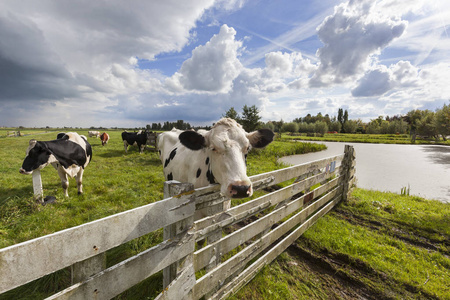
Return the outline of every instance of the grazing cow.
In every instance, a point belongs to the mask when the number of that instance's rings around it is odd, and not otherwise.
[[[98,131],[88,131],[88,136],[91,137],[98,137],[96,138],[100,137],[100,132]]]
[[[68,132],[63,135],[58,133],[58,139],[51,141],[37,141],[33,139],[29,141],[29,146],[26,152],[26,156],[23,162],[22,167],[19,171],[22,174],[29,175],[35,170],[41,170],[50,163],[57,170],[61,181],[65,196],[68,196],[68,174],[72,179],[75,175],[78,188],[78,194],[82,194],[82,180],[84,169],[92,159],[92,150],[91,146],[87,141],[86,137],[74,132]]]
[[[105,132],[101,134],[100,137],[102,143],[102,147],[103,146],[107,144],[109,140],[109,135]]]
[[[149,132],[146,131],[144,132],[139,131],[138,133],[132,132],[134,133],[130,133],[126,131],[122,132],[122,139],[124,143],[125,154],[126,152],[127,154],[127,149],[129,145],[137,145],[140,153],[143,153],[143,151],[147,143]]]
[[[262,148],[272,142],[274,134],[271,130],[263,129],[248,133],[234,119],[224,118],[216,123],[210,131],[183,131],[175,129],[159,135],[157,143],[160,155],[164,168],[164,173],[166,180],[174,180],[193,183],[195,188],[206,186],[213,183],[219,183],[221,187],[221,192],[227,199],[249,197],[253,194],[252,184],[246,173],[246,159],[248,151],[252,148]],[[231,206],[228,199],[224,204],[225,210]]]

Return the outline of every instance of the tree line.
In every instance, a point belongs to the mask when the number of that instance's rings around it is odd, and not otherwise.
[[[178,121],[174,122],[167,121],[163,123],[157,123],[147,124],[146,127],[147,130],[160,131],[169,131],[175,128],[182,130],[188,130],[193,128],[191,125],[183,120],[176,120]]]
[[[450,105],[444,104],[442,108],[438,109],[434,112],[429,110],[411,110],[405,115],[385,116],[387,117],[380,116],[365,123],[361,119],[353,120],[349,119],[348,111],[341,108],[338,109],[337,116],[330,117],[328,114],[322,115],[320,112],[316,115],[307,114],[306,116],[296,118],[290,122],[286,122],[282,120],[278,121],[261,122],[260,110],[254,105],[252,106],[244,105],[240,114],[233,106],[221,116],[235,119],[248,132],[261,128],[268,128],[275,132],[287,132],[293,134],[301,134],[322,136],[326,133],[351,133],[374,134],[410,134],[413,142],[414,142],[417,136],[435,139],[442,138],[445,142],[450,134]],[[209,130],[211,126],[203,127],[194,127],[182,120],[178,120],[175,122],[153,123],[146,126],[147,130],[162,130],[167,131],[175,128],[183,130],[204,128]]]
[[[232,107],[222,116],[235,119],[243,126],[246,131],[252,131],[258,128],[267,128],[276,132],[303,133],[309,135],[316,135],[323,136],[326,132],[339,133],[385,134],[410,134],[413,143],[417,136],[439,140],[441,137],[445,142],[450,134],[450,105],[444,104],[442,108],[438,109],[434,112],[430,110],[411,110],[405,115],[386,116],[386,117],[381,116],[368,122],[364,122],[360,119],[354,120],[349,119],[348,111],[339,108],[336,116],[331,117],[327,114],[323,116],[320,112],[316,115],[307,114],[306,116],[295,118],[292,122],[276,121],[271,121],[264,123],[260,121],[259,111],[256,106],[249,107],[245,105],[242,110],[242,116]]]

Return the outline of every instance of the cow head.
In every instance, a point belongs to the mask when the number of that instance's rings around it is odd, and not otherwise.
[[[185,131],[179,135],[180,142],[188,148],[194,151],[204,149],[207,153],[207,157],[210,158],[210,170],[215,181],[221,185],[221,192],[228,198],[241,198],[251,196],[253,192],[252,188],[252,184],[246,173],[246,159],[248,151],[252,148],[261,148],[267,146],[273,139],[274,134],[271,130],[263,129],[248,133],[235,120],[227,118],[223,118],[216,123],[210,131],[202,131],[198,132],[192,131]]]
[[[35,170],[40,170],[49,164],[56,160],[48,148],[42,143],[33,139],[29,141],[29,146],[26,152],[26,156],[23,162],[22,166],[19,171],[22,174],[29,175]]]

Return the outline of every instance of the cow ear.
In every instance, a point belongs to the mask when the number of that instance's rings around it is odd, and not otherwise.
[[[266,146],[273,141],[274,134],[271,130],[267,129],[260,129],[247,134],[247,138],[248,138],[252,147],[257,148],[262,148]]]
[[[204,136],[194,131],[184,131],[179,135],[179,139],[182,144],[191,150],[199,150],[205,147],[206,147],[206,141]]]
[[[34,147],[36,145],[37,141],[38,140],[32,139],[29,141],[29,146],[32,147]]]

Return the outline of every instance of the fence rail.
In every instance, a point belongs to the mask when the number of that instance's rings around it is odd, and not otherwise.
[[[252,279],[259,270],[278,256],[318,219],[329,211],[346,196],[355,179],[355,155],[352,147],[346,146],[344,154],[250,177],[255,191],[286,182],[284,187],[224,211],[223,206],[224,198],[220,195],[218,184],[194,190],[191,184],[165,182],[165,199],[160,201],[32,240],[0,249],[0,294],[67,267],[72,266],[72,285],[47,299],[110,299],[159,271],[164,270],[164,290],[156,299],[198,299],[202,297],[220,299],[229,296]],[[163,242],[115,265],[105,269],[106,251],[164,227],[164,238]],[[196,280],[196,275],[205,274]]]

